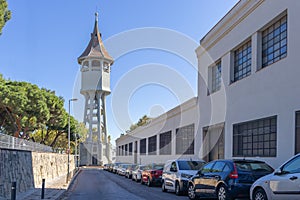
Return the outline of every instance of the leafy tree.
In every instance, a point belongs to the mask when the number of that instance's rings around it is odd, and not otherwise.
[[[2,29],[7,21],[11,18],[11,12],[12,11],[8,10],[7,5],[8,7],[6,0],[0,0],[0,36],[2,33]]]
[[[7,134],[27,139],[31,139],[36,142],[50,146],[54,148],[67,148],[68,138],[68,114],[64,108],[64,99],[55,95],[55,92],[44,88],[41,89],[36,85],[25,82],[21,82],[5,80],[0,73],[0,129]],[[75,133],[79,134],[81,138],[85,139],[86,137],[87,131],[84,125],[79,123],[74,117],[70,116],[70,140],[75,141]]]
[[[151,118],[146,115],[143,116],[143,117],[139,119],[137,123],[131,125],[129,131],[125,131],[128,132],[135,130],[135,129],[148,123]]]

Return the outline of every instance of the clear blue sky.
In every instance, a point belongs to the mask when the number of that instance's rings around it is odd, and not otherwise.
[[[136,0],[25,0],[8,0],[8,5],[12,13],[12,18],[6,25],[0,38],[0,72],[4,77],[12,80],[27,81],[55,91],[57,95],[61,96],[66,100],[65,107],[67,108],[68,99],[75,97],[79,98],[78,89],[78,80],[79,66],[76,59],[84,50],[88,44],[93,27],[95,18],[94,14],[97,9],[99,13],[99,26],[105,45],[115,60],[111,73],[111,87],[112,93],[107,99],[108,132],[114,140],[132,124],[145,114],[154,117],[197,95],[197,73],[195,64],[196,58],[194,51],[200,40],[239,0]],[[73,102],[72,113],[78,120],[82,122],[83,104],[82,99],[78,102]],[[123,102],[129,118],[125,120],[121,120],[118,106],[122,108]],[[182,93],[187,84],[190,92]],[[187,59],[183,59],[185,53],[192,56]],[[175,48],[182,52],[173,53]],[[159,47],[168,41],[164,48]],[[148,48],[153,44],[154,48]]]

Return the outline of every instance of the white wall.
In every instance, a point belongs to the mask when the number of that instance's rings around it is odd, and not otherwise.
[[[165,163],[166,160],[175,159],[180,157],[191,158],[195,158],[199,156],[195,155],[176,155],[176,140],[175,136],[177,128],[183,127],[191,124],[195,124],[195,130],[197,130],[198,121],[199,117],[198,118],[197,98],[193,98],[188,101],[174,108],[163,115],[157,118],[153,119],[151,123],[145,126],[139,128],[135,130],[131,133],[122,136],[116,140],[116,147],[127,144],[133,141],[133,152],[134,150],[134,142],[138,140],[138,151],[137,162],[138,164],[159,163]],[[172,143],[171,151],[171,155],[159,155],[159,134],[163,133],[168,131],[172,131],[172,138],[171,145]],[[156,155],[148,155],[148,138],[157,134],[157,151]],[[134,156],[133,155],[129,156],[117,156],[116,162],[125,162],[134,163]],[[146,155],[139,155],[140,144],[140,140],[146,138]],[[196,151],[195,144],[194,146],[194,151]]]
[[[267,0],[263,1],[241,1],[213,28],[200,43],[204,45],[196,50],[198,58],[200,75],[198,81],[198,97],[200,116],[199,132],[197,141],[201,141],[202,135],[202,127],[222,122],[225,122],[225,158],[232,158],[232,125],[241,122],[277,115],[277,154],[276,158],[261,158],[276,167],[294,154],[295,144],[295,111],[300,110],[300,103],[299,99],[300,95],[299,79],[300,69],[298,62],[299,52],[298,48],[300,44],[299,35],[300,35],[299,14],[300,1],[288,0],[284,1],[280,0]],[[287,9],[288,25],[288,44],[287,57],[261,70],[257,70],[256,59],[252,64],[252,75],[231,84],[230,81],[230,67],[232,59],[232,50],[249,38],[255,41],[257,32],[261,30],[277,16]],[[206,81],[207,79],[207,66],[221,58],[222,60],[222,72],[223,84],[221,90],[207,97]],[[256,52],[255,43],[252,42],[252,58],[256,56]],[[217,111],[213,118],[210,118],[212,112]],[[202,48],[206,48],[206,53]]]

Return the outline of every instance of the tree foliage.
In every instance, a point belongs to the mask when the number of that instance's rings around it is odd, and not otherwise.
[[[7,21],[11,18],[11,12],[12,11],[8,10],[8,6],[6,0],[0,0],[0,36],[2,33],[2,29]]]
[[[36,85],[30,83],[6,80],[0,75],[0,129],[7,134],[26,139],[30,139],[39,143],[51,146],[55,148],[67,147],[66,143],[68,136],[68,114],[64,108],[64,99],[55,95],[55,92],[44,88],[40,88]],[[75,141],[75,132],[83,136],[80,137],[84,137],[85,131],[85,127],[78,123],[76,119],[70,116],[70,131],[71,135],[70,140]]]
[[[143,116],[143,117],[139,119],[137,123],[131,125],[129,131],[126,132],[129,132],[135,130],[135,129],[148,123],[151,118],[146,115]]]

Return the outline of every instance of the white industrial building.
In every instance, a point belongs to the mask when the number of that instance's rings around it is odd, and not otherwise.
[[[299,41],[300,29],[298,21],[300,1],[294,0],[241,0],[210,30],[200,42],[200,46],[196,50],[199,74],[198,79],[198,96],[168,112],[164,116],[169,116],[172,111],[190,104],[190,110],[179,109],[177,116],[186,116],[182,124],[178,125],[175,118],[166,118],[163,126],[159,127],[155,121],[159,121],[162,116],[155,119],[148,125],[121,137],[116,140],[117,152],[117,161],[141,163],[158,162],[163,162],[174,157],[196,157],[208,160],[223,158],[248,158],[261,159],[276,167],[288,158],[295,154],[300,152],[300,68],[297,60],[299,53],[300,39]],[[171,138],[169,143],[171,147],[168,155],[163,155],[161,136],[166,131],[171,131]],[[154,156],[152,151],[156,144]],[[135,152],[129,155],[130,151]],[[132,142],[131,150],[129,146]],[[156,135],[155,139],[151,138]]]

